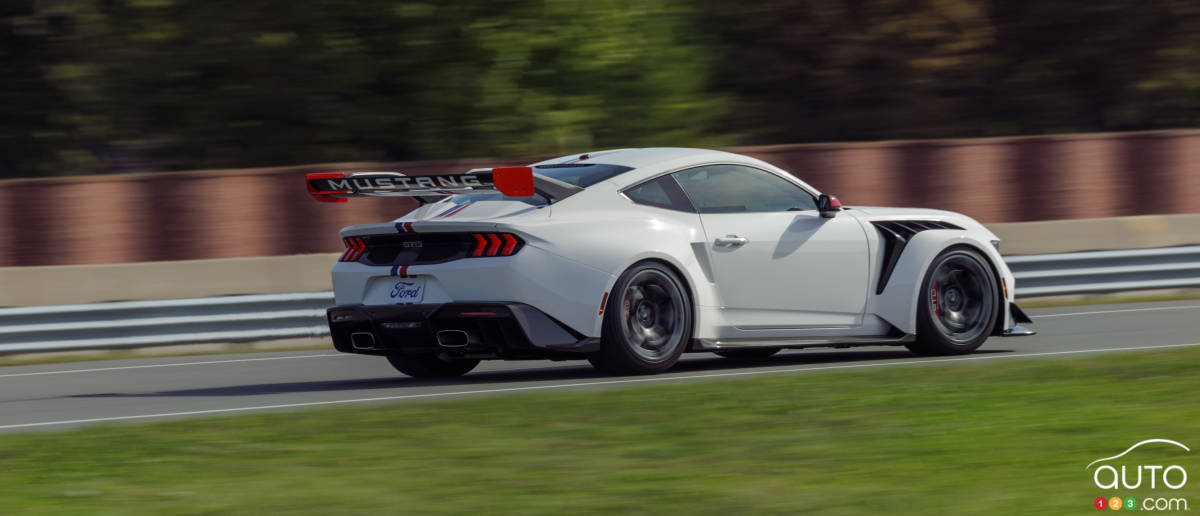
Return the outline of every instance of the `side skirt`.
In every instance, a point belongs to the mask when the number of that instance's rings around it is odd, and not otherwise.
[[[692,347],[692,351],[712,351],[766,347],[795,348],[825,347],[844,348],[859,346],[901,345],[915,341],[915,334],[851,337],[776,338],[762,339],[697,339]]]

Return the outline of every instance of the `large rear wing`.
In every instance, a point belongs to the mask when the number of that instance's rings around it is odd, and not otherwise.
[[[557,201],[583,189],[577,186],[533,173],[532,167],[502,167],[489,169],[475,169],[462,174],[410,176],[397,172],[343,172],[309,173],[306,178],[308,193],[319,202],[346,202],[351,197],[413,197],[422,203],[449,195],[468,193],[498,192],[511,197],[528,197],[541,194],[550,202]]]

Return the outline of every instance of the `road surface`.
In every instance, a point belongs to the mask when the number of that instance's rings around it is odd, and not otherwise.
[[[1176,302],[1088,306],[1030,310],[1038,336],[1015,338],[992,337],[977,353],[963,357],[916,357],[903,348],[887,347],[837,350],[821,349],[786,351],[762,362],[737,362],[705,353],[689,354],[669,373],[647,377],[607,377],[597,374],[585,361],[487,361],[465,377],[448,380],[416,380],[399,375],[383,358],[341,354],[331,350],[154,358],[0,367],[0,432],[55,430],[91,424],[132,423],[165,419],[370,403],[380,403],[566,389],[601,388],[772,374],[812,374],[830,370],[909,366],[951,367],[955,364],[1039,357],[1066,357],[1141,349],[1167,350],[1200,345],[1200,300]]]

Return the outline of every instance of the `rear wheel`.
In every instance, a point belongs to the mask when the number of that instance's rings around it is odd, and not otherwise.
[[[477,366],[480,360],[475,359],[465,359],[443,360],[434,355],[390,355],[386,358],[396,370],[409,376],[420,378],[441,378],[462,376]]]
[[[998,315],[999,293],[995,276],[984,258],[975,251],[963,248],[956,248],[945,251],[935,258],[924,279],[917,312],[917,341],[907,346],[910,350],[922,355],[948,355],[969,353],[979,347],[988,337]]]
[[[782,348],[750,348],[746,349],[734,349],[714,352],[717,355],[726,358],[738,360],[744,360],[765,359],[779,352]]]
[[[665,371],[676,363],[690,340],[692,325],[692,306],[684,285],[675,272],[665,265],[655,262],[640,262],[623,273],[616,283],[605,308],[600,350],[590,355],[588,359],[597,369],[614,374],[650,374]]]

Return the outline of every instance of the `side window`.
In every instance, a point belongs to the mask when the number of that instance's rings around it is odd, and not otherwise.
[[[677,172],[674,176],[699,213],[771,212],[816,210],[816,203],[813,196],[798,186],[769,172],[752,167],[737,165],[708,165]]]
[[[668,175],[638,185],[624,191],[624,194],[634,202],[639,204],[680,211],[692,212],[696,211],[676,181],[672,176]]]

